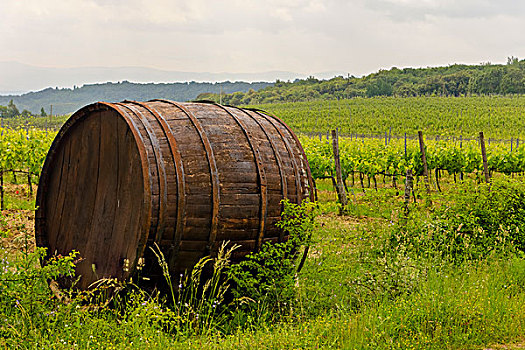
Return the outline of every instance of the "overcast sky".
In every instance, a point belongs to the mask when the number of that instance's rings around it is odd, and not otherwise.
[[[38,66],[59,67],[96,66],[139,66],[189,72],[261,72],[274,70],[289,71],[305,74],[334,71],[360,75],[392,67],[421,67],[462,63],[478,64],[482,62],[504,63],[509,55],[525,58],[525,1],[517,0],[318,0],[120,0],[0,0],[0,19],[1,61],[14,61]]]

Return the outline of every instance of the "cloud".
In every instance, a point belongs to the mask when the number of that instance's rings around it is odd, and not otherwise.
[[[295,71],[307,74],[324,71],[344,71],[357,75],[392,67],[439,65],[459,62],[478,63],[483,61],[504,62],[507,56],[525,57],[525,2],[506,0],[497,1],[481,0],[312,0],[225,0],[219,1],[191,0],[24,0],[1,0],[0,6],[3,49],[1,60],[10,60],[40,66],[142,66],[181,71],[242,72],[257,72],[275,70]]]
[[[391,18],[398,21],[420,21],[432,17],[467,18],[491,18],[500,16],[519,17],[523,18],[525,11],[525,2],[512,0],[362,0],[364,5],[378,12],[386,14]]]

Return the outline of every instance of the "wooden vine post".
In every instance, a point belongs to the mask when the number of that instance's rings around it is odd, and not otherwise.
[[[487,158],[485,145],[484,136],[483,132],[480,132],[479,135],[481,150],[483,162],[483,170],[486,184],[490,183],[490,178],[488,168],[488,163]]]
[[[459,176],[460,176],[460,180],[463,181],[463,173],[464,172],[460,171]],[[463,142],[462,138],[462,135],[460,135],[460,150],[462,147],[462,140]]]
[[[32,173],[29,171],[28,170],[27,177],[28,185],[29,189],[29,193],[31,197],[33,196],[32,181]]]
[[[420,148],[421,155],[423,166],[423,173],[425,185],[426,190],[428,195],[430,195],[430,186],[428,170],[428,166],[427,162],[426,153],[423,137],[422,131],[418,131],[418,135]]]
[[[4,183],[3,170],[0,170],[0,210],[4,210]]]
[[[413,191],[413,176],[411,168],[406,170],[405,191],[404,196],[405,212],[405,216],[408,217],[409,211],[409,205],[411,192]]]
[[[332,138],[332,142],[334,158],[336,177],[337,186],[336,186],[338,198],[340,203],[341,203],[340,214],[341,215],[347,205],[347,198],[345,189],[342,178],[342,174],[340,162],[339,152],[338,135],[337,130],[331,130]]]
[[[404,153],[406,159],[407,157],[407,135],[405,131],[404,136]]]

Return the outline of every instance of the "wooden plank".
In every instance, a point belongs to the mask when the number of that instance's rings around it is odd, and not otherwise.
[[[183,251],[188,251],[186,252],[193,251],[202,252],[205,250],[208,243],[207,240],[182,240],[180,246],[180,250]]]
[[[84,195],[78,191],[77,184],[77,180],[79,175],[79,171],[80,162],[83,161],[79,156],[82,146],[80,137],[70,137],[70,153],[67,164],[64,165],[67,172],[67,180],[63,195],[63,203],[55,238],[56,240],[55,248],[63,254],[68,253],[72,249],[71,244],[71,239],[70,224],[72,220],[76,220],[74,212],[74,206],[78,205],[78,196]],[[84,124],[83,123],[74,126],[72,132],[74,134],[82,135],[84,128]]]
[[[113,261],[114,256],[111,252],[113,226],[117,204],[117,193],[118,185],[116,176],[118,165],[117,156],[115,153],[117,147],[118,137],[114,137],[114,131],[118,122],[116,118],[101,118],[100,127],[100,162],[97,189],[93,219],[91,237],[95,243],[88,246],[92,249],[86,253],[93,258],[93,263],[95,263],[98,270],[98,277],[111,277],[114,273],[118,276],[122,275],[122,270],[116,271],[120,261]]]
[[[57,243],[58,233],[60,229],[60,223],[63,211],[67,190],[69,171],[68,173],[69,168],[71,141],[70,139],[65,139],[63,143],[60,152],[63,153],[62,157],[62,162],[53,169],[52,175],[55,175],[55,169],[60,169],[61,179],[57,189],[51,188],[48,191],[50,194],[47,201],[47,207],[51,209],[47,217],[47,229],[50,252],[49,254],[53,255],[57,248]]]
[[[140,232],[139,224],[142,210],[143,195],[144,191],[142,187],[143,182],[140,164],[140,156],[134,139],[123,119],[116,116],[117,122],[115,134],[117,139],[116,160],[117,170],[114,175],[117,182],[116,195],[116,209],[112,231],[112,246],[110,259],[116,264],[112,267],[118,271],[122,270],[124,259],[127,259],[132,265],[137,257],[137,247],[140,236],[136,233]]]
[[[246,218],[257,217],[260,209],[258,203],[252,206],[246,205],[241,205],[243,206],[235,205],[221,205],[219,212],[222,217],[226,217],[234,219],[238,218],[239,219]]]
[[[84,127],[82,133],[75,132],[69,137],[81,139],[81,148],[78,157],[83,160],[83,166],[78,172],[82,175],[77,177],[77,182],[78,192],[82,195],[82,200],[76,199],[76,206],[68,209],[73,214],[72,219],[67,230],[72,238],[72,243],[67,245],[78,250],[82,247],[86,247],[91,238],[86,232],[90,227],[91,217],[95,203],[96,188],[99,164],[100,120],[100,113],[94,113],[83,121]]]

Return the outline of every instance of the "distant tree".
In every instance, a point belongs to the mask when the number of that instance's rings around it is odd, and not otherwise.
[[[254,98],[256,93],[255,90],[251,89],[248,89],[250,90],[246,93],[244,95],[243,100],[242,98],[241,104],[245,104],[245,105],[253,103],[255,103],[255,101],[253,101],[253,97]]]
[[[23,117],[28,117],[32,116],[32,113],[26,109],[24,109],[20,115]]]
[[[204,93],[200,93],[196,98],[196,100],[215,100],[215,95],[214,93],[206,92]]]
[[[361,97],[365,96],[365,91],[361,89],[359,89],[354,86],[348,86],[344,91],[344,96],[347,98]]]
[[[234,92],[234,93],[230,95],[229,105],[230,104],[236,106],[241,104],[241,102],[244,96],[244,93],[240,92]]]
[[[502,93],[507,94],[521,94],[525,93],[525,70],[516,68],[509,68],[503,76],[501,80],[500,88]]]
[[[8,102],[6,116],[8,118],[12,118],[17,116],[21,114],[20,113],[18,109],[14,103],[12,99]]]
[[[368,97],[379,96],[391,96],[393,92],[393,88],[391,84],[389,84],[386,80],[382,79],[378,79],[368,85],[366,89],[366,96]]]
[[[504,71],[504,69],[498,67],[487,70],[481,71],[472,81],[469,87],[470,92],[481,94],[495,94],[500,93],[500,86]]]
[[[41,118],[42,117],[46,117],[47,115],[47,114],[42,106],[40,113]]]
[[[399,85],[395,87],[394,93],[396,96],[405,97],[410,97],[417,96],[418,94],[417,88],[415,87],[413,83],[407,82]]]
[[[314,84],[319,82],[319,80],[313,76],[309,76],[306,80],[307,83],[310,84]]]
[[[447,75],[443,77],[446,95],[451,95],[455,96],[466,95],[468,91],[468,88],[471,77],[470,73],[466,71],[460,71],[455,73]]]
[[[418,91],[419,95],[446,95],[445,83],[442,76],[432,75],[434,76],[427,76],[418,86]]]

